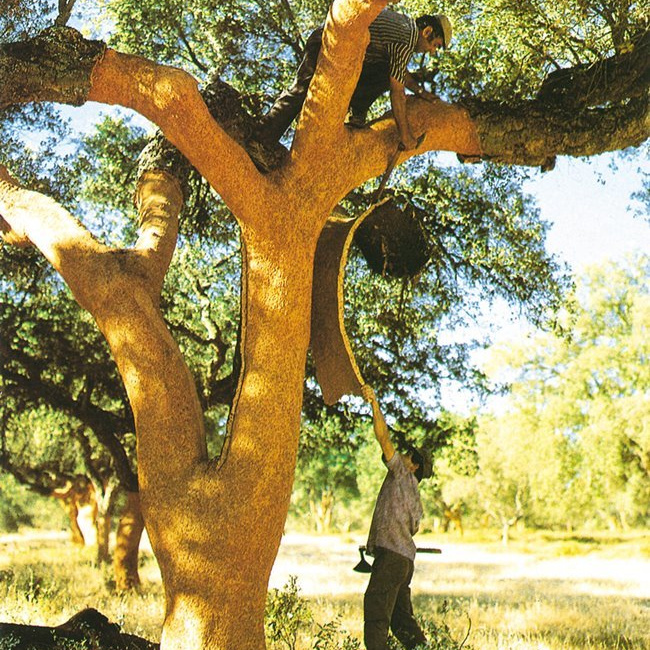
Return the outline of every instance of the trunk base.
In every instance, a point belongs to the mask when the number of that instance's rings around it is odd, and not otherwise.
[[[137,636],[121,633],[118,625],[110,622],[104,615],[91,607],[78,613],[60,626],[51,627],[4,623],[0,623],[0,647],[4,647],[2,641],[11,641],[11,650],[61,650],[72,647],[70,642],[78,642],[80,646],[92,650],[108,649],[115,650],[159,650],[159,645]]]

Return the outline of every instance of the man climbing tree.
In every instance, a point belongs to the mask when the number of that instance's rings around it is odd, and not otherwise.
[[[370,39],[365,55],[360,77],[351,99],[346,124],[351,127],[358,128],[365,126],[367,113],[372,104],[380,95],[389,90],[392,109],[401,143],[406,151],[416,147],[417,139],[414,135],[406,114],[406,88],[422,99],[433,101],[436,97],[425,90],[408,71],[407,66],[414,52],[434,54],[440,47],[448,48],[452,36],[451,24],[447,16],[423,14],[414,20],[405,15],[385,8],[369,26]],[[308,37],[303,56],[293,86],[282,93],[262,120],[258,128],[258,139],[274,141],[279,140],[301,109],[315,71],[323,37],[323,27],[319,27]]]
[[[390,114],[365,129],[352,130],[343,125],[362,67],[371,24],[386,5],[385,0],[334,0],[325,24],[320,55],[289,152],[269,174],[259,174],[243,145],[250,133],[243,113],[230,120],[199,93],[197,80],[187,72],[86,39],[70,28],[55,28],[0,49],[0,107],[52,101],[77,105],[90,101],[127,107],[151,119],[219,195],[240,225],[242,246],[241,365],[222,451],[217,458],[209,456],[202,411],[194,381],[160,311],[160,291],[177,242],[178,216],[185,200],[183,174],[169,156],[151,157],[141,170],[135,191],[140,230],[134,245],[113,247],[99,241],[57,201],[21,186],[23,181],[4,172],[0,188],[0,229],[7,243],[36,247],[63,278],[79,303],[91,313],[108,342],[124,383],[132,407],[138,444],[138,475],[143,515],[162,576],[166,600],[161,649],[260,650],[264,647],[263,619],[268,579],[277,553],[289,505],[298,444],[307,352],[312,332],[322,327],[311,319],[315,250],[335,205],[352,190],[382,172],[401,137]],[[573,66],[565,76],[540,89],[545,92],[506,104],[476,97],[462,101],[406,99],[406,111],[413,133],[428,132],[422,149],[455,152],[513,165],[545,165],[557,155],[584,155],[638,145],[648,138],[648,33],[629,17],[636,29],[616,33],[617,47],[603,53],[598,67]],[[415,154],[403,151],[400,163]]]

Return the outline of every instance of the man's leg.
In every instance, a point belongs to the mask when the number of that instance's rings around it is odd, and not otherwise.
[[[314,73],[321,46],[323,29],[318,27],[308,38],[301,63],[297,71],[295,80],[291,88],[287,89],[278,97],[269,111],[260,121],[257,131],[258,139],[270,142],[277,142],[288,128],[301,109],[307,94],[308,88]]]
[[[376,99],[388,90],[390,86],[389,79],[389,69],[387,63],[376,63],[370,64],[364,63],[360,77],[350,102],[349,122],[351,126],[360,126],[365,123],[366,115],[369,109]]]
[[[378,548],[369,583],[364,598],[364,640],[367,650],[386,650],[388,633],[392,613],[394,608],[400,585],[407,579],[412,565],[408,559],[393,552]]]
[[[397,595],[391,619],[391,630],[398,640],[404,645],[407,650],[411,650],[417,646],[426,643],[426,638],[420,627],[414,617],[411,596],[410,584],[413,574],[413,563],[411,563],[409,572],[405,580],[400,586]]]

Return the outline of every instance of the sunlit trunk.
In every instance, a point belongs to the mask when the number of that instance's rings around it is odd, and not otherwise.
[[[87,543],[78,521],[79,510],[74,502],[69,502],[64,504],[64,507],[69,519],[69,525],[71,536],[71,540],[74,544],[83,546]]]
[[[138,438],[138,459],[141,505],[151,542],[162,573],[167,609],[161,639],[163,650],[261,650],[265,647],[263,621],[268,581],[281,539],[290,501],[297,450],[305,364],[309,335],[312,258],[316,240],[297,241],[288,254],[278,254],[277,243],[252,239],[244,256],[244,276],[242,346],[242,373],[221,458],[211,462],[207,456],[202,415],[192,377],[163,322],[156,304],[135,287],[115,292],[123,298],[97,318],[118,363],[133,408]]]
[[[334,496],[331,490],[326,490],[322,492],[321,497],[317,502],[315,499],[310,499],[310,511],[314,520],[316,525],[316,529],[318,533],[326,534],[330,532],[333,514],[334,502]]]
[[[141,584],[138,570],[139,546],[144,528],[144,522],[141,511],[139,493],[129,492],[118,525],[116,533],[116,542],[113,557],[113,562],[116,590],[120,592],[136,588]]]
[[[97,561],[98,565],[110,563],[110,551],[109,544],[112,518],[110,512],[99,512],[96,521],[97,553]]]

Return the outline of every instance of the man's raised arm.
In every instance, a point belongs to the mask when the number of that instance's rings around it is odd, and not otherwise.
[[[376,396],[373,389],[370,385],[366,384],[361,388],[364,399],[371,405],[373,414],[373,424],[375,436],[380,444],[386,462],[389,462],[395,454],[395,448],[390,438],[390,434]]]

